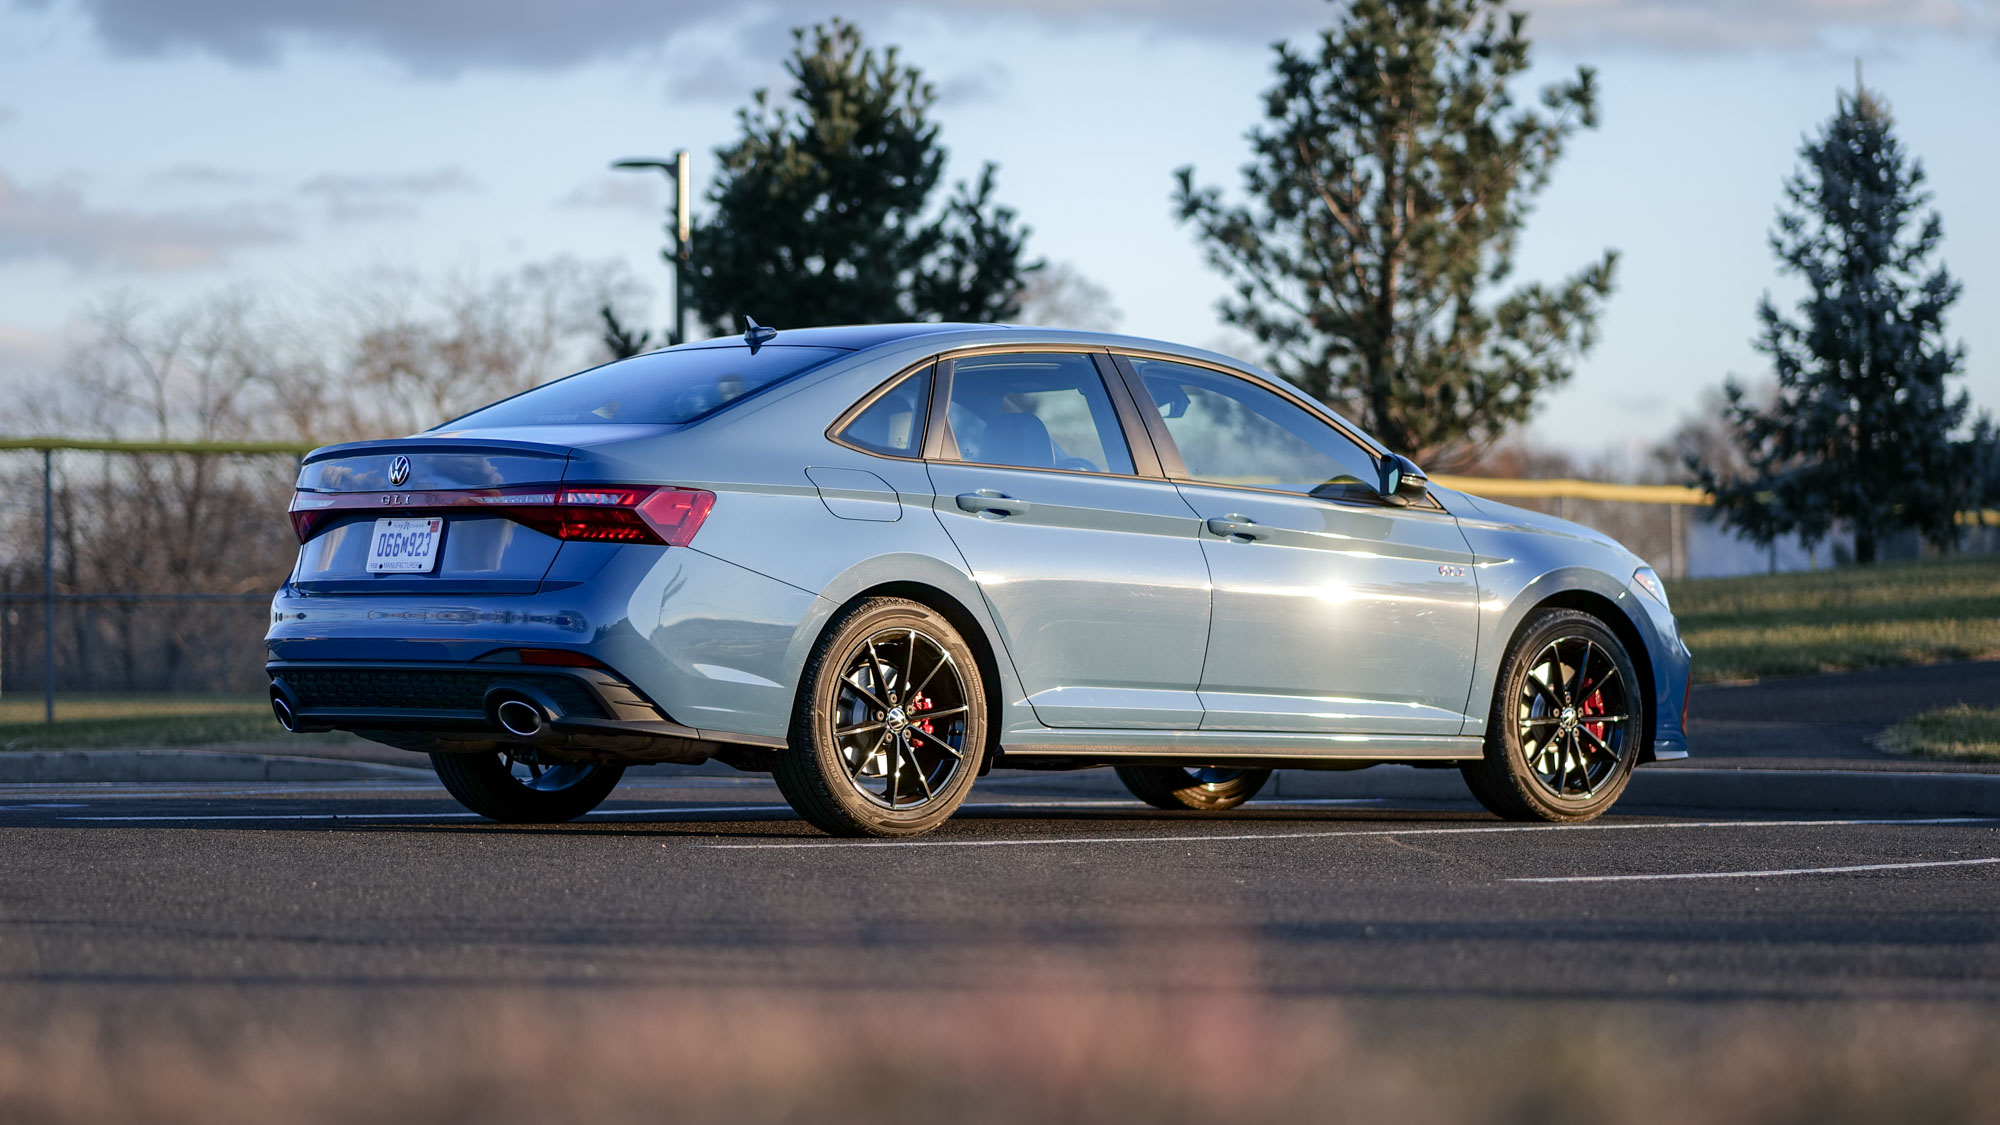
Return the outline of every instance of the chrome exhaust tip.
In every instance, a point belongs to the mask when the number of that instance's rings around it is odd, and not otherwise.
[[[499,700],[493,708],[493,719],[500,728],[513,737],[525,740],[539,739],[548,733],[548,721],[542,707],[522,697],[506,697]]]
[[[295,712],[283,693],[274,687],[271,692],[271,706],[277,722],[287,733],[298,733],[298,725]]]

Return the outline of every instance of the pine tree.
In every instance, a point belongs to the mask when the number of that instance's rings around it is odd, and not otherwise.
[[[1275,85],[1266,93],[1266,121],[1249,135],[1255,159],[1243,170],[1249,206],[1225,206],[1218,190],[1195,188],[1192,168],[1180,169],[1175,202],[1235,291],[1220,312],[1263,344],[1269,365],[1361,423],[1390,447],[1421,459],[1462,461],[1530,415],[1544,392],[1569,378],[1574,359],[1593,344],[1596,320],[1613,284],[1614,251],[1553,288],[1533,283],[1494,293],[1510,276],[1515,245],[1532,203],[1575,129],[1595,126],[1594,71],[1542,91],[1540,110],[1517,107],[1509,85],[1530,65],[1524,16],[1493,0],[1336,0],[1342,11],[1311,52],[1278,44]]]
[[[1955,540],[1954,513],[1966,496],[1978,443],[1954,442],[1951,436],[1967,416],[1968,398],[1945,385],[1963,366],[1964,349],[1943,339],[1943,317],[1961,289],[1942,264],[1931,264],[1942,240],[1942,220],[1929,204],[1922,164],[1905,155],[1883,100],[1858,83],[1854,94],[1841,93],[1836,114],[1800,151],[1802,165],[1789,179],[1770,244],[1783,272],[1801,277],[1807,290],[1791,320],[1766,295],[1759,304],[1759,350],[1771,358],[1778,386],[1769,404],[1752,406],[1735,379],[1727,383],[1727,416],[1746,455],[1747,471],[1727,478],[1712,466],[1692,465],[1715,497],[1722,520],[1762,544],[1790,531],[1816,545],[1841,521],[1852,529],[1856,562],[1873,562],[1883,536],[1910,527],[1939,545]]]
[[[994,204],[995,167],[985,164],[976,186],[963,185],[932,215],[931,204],[949,156],[929,118],[935,89],[891,47],[879,52],[867,45],[855,25],[838,20],[794,32],[795,48],[785,67],[794,82],[788,104],[776,104],[765,89],[738,115],[743,136],[717,153],[719,175],[708,196],[714,213],[694,229],[695,267],[690,277],[691,308],[702,321],[728,331],[746,314],[779,327],[931,319],[1000,320],[1014,316],[1026,273],[1037,266],[1024,258],[1026,232],[1011,209]]]

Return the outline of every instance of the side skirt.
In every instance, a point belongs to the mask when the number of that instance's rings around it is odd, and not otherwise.
[[[1344,769],[1391,761],[1448,763],[1482,758],[1484,751],[1483,739],[1473,736],[1313,734],[1242,732],[1048,729],[1015,733],[1002,739],[1002,766],[1019,766],[1031,761],[1053,765],[1065,760],[1081,765],[1139,761],[1255,765],[1277,768]]]

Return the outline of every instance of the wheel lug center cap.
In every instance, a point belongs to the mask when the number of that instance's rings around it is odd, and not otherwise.
[[[908,718],[903,708],[899,706],[890,709],[887,714],[886,723],[891,732],[901,732],[908,724]]]
[[[1560,717],[1561,724],[1565,729],[1574,728],[1577,724],[1577,714],[1574,707],[1568,707],[1563,710]]]

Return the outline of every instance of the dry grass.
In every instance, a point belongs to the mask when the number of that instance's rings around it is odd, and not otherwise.
[[[58,695],[55,723],[44,722],[44,700],[33,693],[0,699],[0,750],[63,749],[145,746],[209,746],[278,741],[294,742],[303,751],[313,742],[348,743],[353,739],[337,735],[290,736],[277,725],[267,700],[261,698],[184,696],[167,694],[101,695],[92,694]]]
[[[1693,653],[1696,682],[1727,681],[2000,656],[2000,557],[1971,557],[1771,576],[1676,581],[1669,590],[1684,637]]]
[[[1184,1122],[1598,1122],[1617,1125],[1920,1121],[1938,1123],[2000,1121],[2000,1038],[1994,1019],[1949,1012],[1793,1012],[1787,1019],[1715,1016],[1673,1032],[1639,1019],[1550,1014],[1503,1023],[1462,1020],[1448,1036],[1387,1033],[1349,1023],[1328,1006],[1281,1005],[1238,990],[1144,995],[1021,990],[1005,993],[821,994],[815,999],[752,994],[571,995],[535,1000],[409,1004],[361,1021],[294,1019],[214,1039],[55,1018],[48,1027],[9,1026],[0,1040],[0,1119],[17,1125],[485,1122],[718,1122]]]
[[[1952,707],[1926,712],[1906,718],[1884,732],[1876,741],[1887,751],[1921,758],[1967,762],[2000,762],[2000,709],[1974,707],[1962,703]]]

